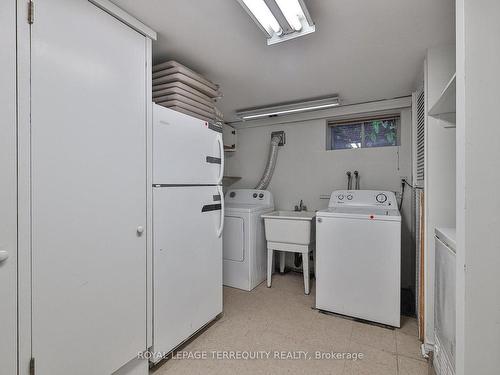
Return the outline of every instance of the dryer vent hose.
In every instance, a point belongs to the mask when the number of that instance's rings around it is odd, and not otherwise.
[[[275,136],[271,139],[271,143],[269,155],[266,166],[265,170],[261,179],[257,185],[256,185],[255,189],[259,190],[263,190],[267,189],[273,175],[276,164],[279,146],[281,140],[281,136]]]

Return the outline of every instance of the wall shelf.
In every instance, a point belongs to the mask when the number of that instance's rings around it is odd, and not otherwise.
[[[435,103],[428,112],[429,116],[431,116],[441,120],[444,122],[443,127],[455,127],[456,117],[456,75],[455,73],[443,90],[440,96]]]

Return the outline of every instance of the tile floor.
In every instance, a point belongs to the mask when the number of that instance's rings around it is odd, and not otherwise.
[[[417,335],[417,325],[415,319],[403,317],[401,329],[392,330],[322,313],[310,308],[314,305],[314,287],[310,296],[304,296],[303,291],[302,275],[291,273],[273,276],[273,287],[268,289],[264,282],[250,293],[231,288],[224,288],[224,316],[182,349],[186,353],[206,353],[208,359],[169,359],[152,369],[151,374],[157,375],[234,374],[240,375],[249,374],[315,374],[424,375],[428,374],[427,362],[421,357]],[[218,351],[222,356],[224,351],[262,352],[271,352],[269,359],[256,360],[214,359],[211,351]],[[363,359],[316,359],[316,351],[325,355],[332,352],[363,353]],[[298,351],[307,352],[308,359],[274,359],[273,355],[282,351],[286,357],[290,351],[299,357]]]

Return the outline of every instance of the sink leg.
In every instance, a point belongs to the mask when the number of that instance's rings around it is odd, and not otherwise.
[[[280,273],[283,274],[285,270],[286,251],[280,251]]]
[[[269,249],[268,247],[267,262],[267,287],[271,287],[272,278],[273,266],[273,249]]]
[[[308,295],[310,294],[309,277],[309,253],[307,252],[303,252],[302,255],[303,274],[304,280],[304,286],[305,294]]]

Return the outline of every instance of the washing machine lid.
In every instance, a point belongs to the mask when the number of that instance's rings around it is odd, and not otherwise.
[[[266,211],[272,208],[272,207],[265,206],[256,204],[230,203],[225,203],[225,209],[226,213],[253,213],[262,211]]]
[[[396,209],[386,209],[377,207],[365,206],[343,206],[339,207],[330,207],[327,209],[317,211],[317,217],[331,217],[375,220],[392,221],[401,221],[401,217],[400,212]]]

